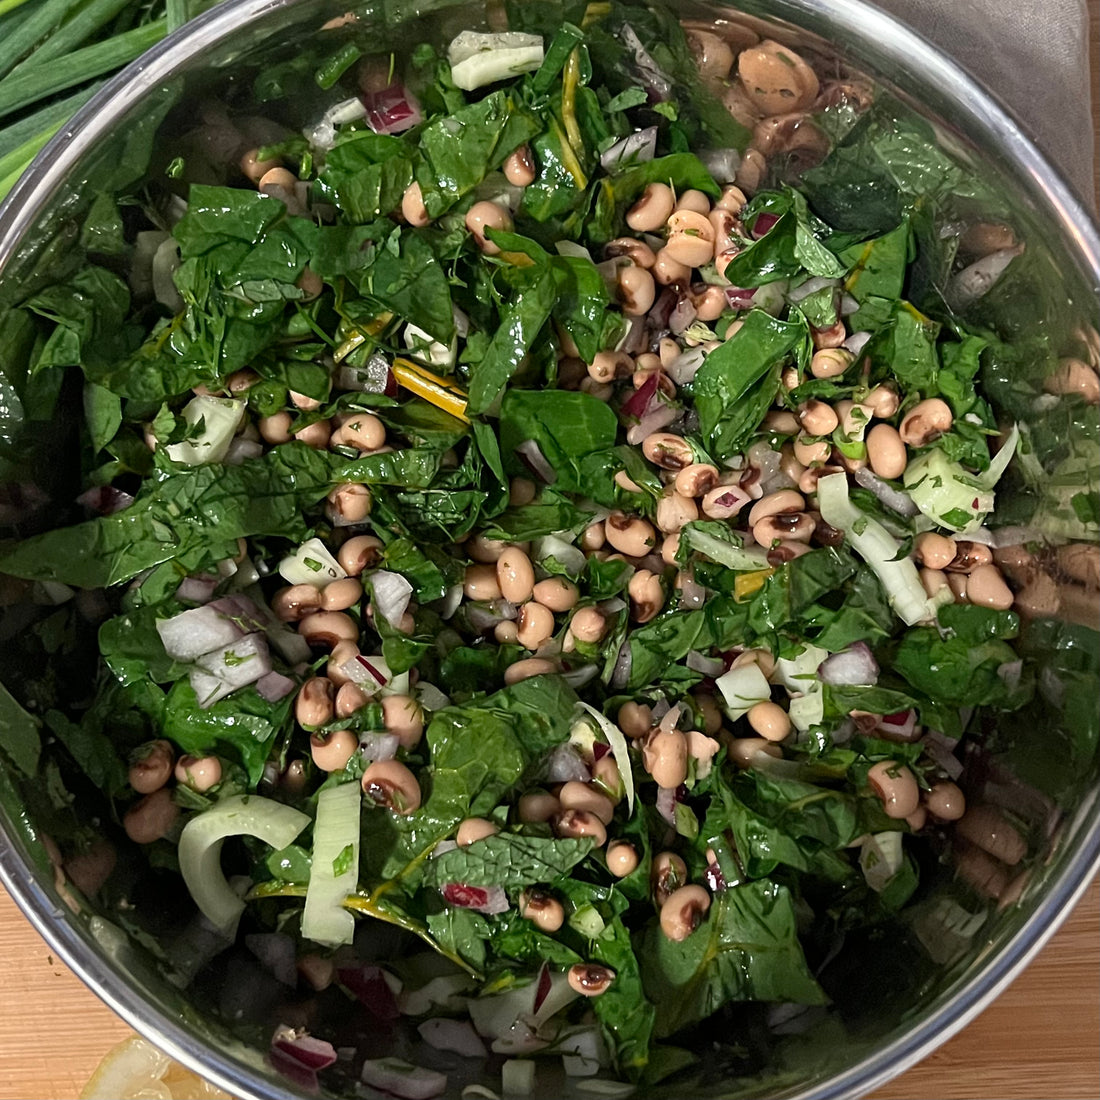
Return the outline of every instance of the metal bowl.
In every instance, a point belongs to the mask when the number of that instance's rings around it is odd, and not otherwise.
[[[1059,712],[1055,689],[1038,753],[988,754],[984,782],[1010,798],[1037,791],[1043,817],[1027,883],[1017,880],[996,905],[959,904],[949,868],[923,910],[941,908],[923,957],[892,955],[888,945],[867,959],[871,980],[859,983],[859,992],[892,990],[862,1006],[840,1004],[809,1031],[775,1043],[767,1070],[752,1078],[664,1083],[649,1095],[798,1097],[816,1100],[867,1093],[922,1058],[975,1017],[1035,956],[1081,895],[1100,864],[1096,745],[1086,746],[1071,768],[1044,769],[1038,757],[1064,754],[1078,728]],[[1017,316],[987,319],[1019,332],[1034,324],[1068,334],[1078,325],[1100,326],[1100,233],[1084,207],[999,104],[946,57],[890,17],[856,0],[743,0],[734,7],[702,3],[676,6],[685,17],[724,24],[748,21],[764,32],[864,73],[932,126],[939,145],[955,160],[977,166],[1012,209],[1015,229],[1035,256],[1045,289],[1021,295]],[[301,53],[327,19],[346,10],[337,0],[234,0],[211,11],[162,43],[106,86],[44,150],[0,210],[0,307],[12,306],[61,270],[94,194],[131,185],[143,169],[163,119],[174,120],[201,95],[240,95],[244,76]],[[122,932],[113,915],[82,903],[52,872],[48,842],[21,796],[16,771],[0,761],[0,878],[52,949],[109,1005],[160,1048],[237,1096],[267,1100],[303,1095],[264,1062],[264,1051],[163,978],[149,952]],[[485,21],[485,8],[441,0],[387,0],[359,9],[395,44]],[[1078,661],[1081,676],[1095,678],[1100,636],[1093,632]],[[1088,463],[1076,472],[1082,492],[1096,492],[1097,469]],[[1089,603],[1068,606],[1071,617],[1090,625]],[[1051,402],[1035,401],[1035,420],[1052,415]]]

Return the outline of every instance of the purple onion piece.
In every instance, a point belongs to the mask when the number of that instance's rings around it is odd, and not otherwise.
[[[366,111],[366,120],[369,127],[377,134],[395,134],[403,132],[419,124],[423,118],[420,106],[415,96],[399,83],[395,83],[378,92],[364,94],[362,98]]]
[[[369,576],[372,593],[372,607],[375,615],[381,615],[391,627],[397,629],[407,609],[414,589],[409,581],[400,574],[386,570],[377,570]]]
[[[655,125],[628,135],[608,148],[600,157],[600,163],[605,170],[610,172],[627,165],[644,163],[652,160],[656,153],[658,129]]]
[[[591,778],[589,768],[577,749],[569,742],[555,746],[546,758],[543,768],[546,781],[550,783],[561,783],[573,781],[588,782]]]
[[[538,480],[547,485],[552,485],[557,479],[556,472],[542,452],[536,440],[526,440],[515,448],[515,454],[534,475]]]
[[[95,513],[102,516],[112,515],[129,507],[135,501],[133,496],[112,486],[108,485],[90,488],[75,499],[77,503]]]
[[[186,577],[179,585],[175,594],[176,599],[186,603],[205,604],[211,600],[219,582],[219,578],[215,576],[205,575]]]
[[[670,314],[668,324],[672,333],[677,336],[681,335],[694,321],[697,313],[696,308],[687,294],[680,297],[675,307]]]
[[[396,735],[375,731],[360,733],[359,748],[364,758],[372,762],[389,760],[394,758],[400,745],[400,740]]]
[[[705,676],[716,678],[722,675],[725,670],[725,662],[720,658],[714,658],[708,657],[698,651],[693,650],[689,652],[685,660],[685,665],[690,669],[701,673]]]
[[[818,676],[821,681],[832,686],[872,686],[878,681],[879,667],[869,647],[864,642],[858,641],[841,651],[833,654],[821,663],[818,669]]]
[[[279,982],[292,988],[297,985],[297,978],[295,948],[293,939],[284,932],[250,934],[244,937],[244,945]]]
[[[400,1014],[394,994],[382,970],[377,966],[368,964],[357,967],[338,968],[336,972],[337,979],[376,1019],[387,1022],[398,1019]]]
[[[506,912],[510,906],[505,892],[501,886],[480,887],[459,883],[447,883],[439,889],[448,904],[461,908],[466,908],[488,915],[493,915]]]
[[[256,682],[256,691],[268,702],[276,702],[290,694],[296,687],[295,681],[277,671],[271,671]]]

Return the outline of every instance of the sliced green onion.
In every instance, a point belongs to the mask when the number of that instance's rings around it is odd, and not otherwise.
[[[345,898],[355,892],[358,883],[361,794],[359,782],[347,782],[322,789],[318,797],[310,878],[302,919],[302,933],[304,937],[322,945],[333,947],[353,942],[355,924],[354,916],[343,907]]]
[[[903,481],[906,490],[921,513],[938,526],[964,534],[977,529],[994,507],[994,494],[984,481],[970,474],[958,463],[950,459],[942,449],[935,448],[911,462],[904,472]]]
[[[227,837],[241,835],[255,836],[277,850],[285,849],[311,821],[308,815],[283,804],[257,796],[241,796],[228,797],[188,822],[182,832],[178,848],[180,871],[187,887],[201,912],[227,938],[233,939],[244,904],[229,884],[220,866],[221,845]]]
[[[593,719],[608,741],[622,780],[628,811],[628,816],[633,814],[634,796],[634,783],[628,747],[625,737],[619,728],[594,707],[582,701],[578,706]]]
[[[880,522],[862,512],[849,500],[847,474],[837,472],[820,479],[817,486],[819,510],[823,520],[832,527],[844,531],[848,542],[873,570],[886,591],[890,606],[908,626],[929,618],[932,613],[916,567],[909,557],[898,558],[899,544]]]

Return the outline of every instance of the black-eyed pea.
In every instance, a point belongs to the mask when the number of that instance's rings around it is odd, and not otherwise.
[[[633,845],[627,841],[617,840],[610,843],[607,848],[606,855],[607,866],[610,873],[617,878],[623,878],[634,872],[639,864],[639,856]]]
[[[1084,543],[1069,543],[1056,550],[1055,557],[1059,568],[1071,579],[1090,588],[1100,588],[1100,546]]]
[[[955,828],[957,834],[995,858],[1010,866],[1017,864],[1027,854],[1027,843],[1019,832],[999,811],[988,805],[977,805],[966,809],[956,823]]]
[[[298,625],[298,632],[310,646],[333,648],[340,642],[357,642],[359,635],[359,628],[355,620],[344,612],[328,611],[315,611],[301,619]]]
[[[518,644],[518,628],[514,620],[503,620],[495,625],[493,629],[494,639],[501,645],[511,645]]]
[[[406,189],[401,200],[401,214],[409,225],[420,228],[427,226],[432,221],[427,209],[419,183],[414,181]]]
[[[712,465],[703,463],[693,463],[677,471],[674,483],[676,492],[687,498],[698,498],[703,496],[718,484],[719,470]]]
[[[376,416],[365,412],[356,412],[342,418],[342,422],[332,438],[333,442],[352,447],[362,452],[375,452],[385,444],[386,438],[385,424]]]
[[[861,402],[871,408],[874,416],[879,419],[890,419],[897,413],[900,403],[898,394],[892,387],[880,384],[872,388]]]
[[[688,770],[688,750],[687,739],[683,732],[676,729],[664,730],[658,728],[652,731],[642,745],[644,767],[661,788],[675,789],[686,781]]]
[[[629,477],[625,470],[620,470],[614,476],[613,481],[617,486],[625,491],[637,493],[642,491],[639,485]]]
[[[1075,358],[1063,358],[1054,372],[1044,380],[1043,387],[1046,392],[1059,395],[1077,395],[1086,403],[1092,405],[1100,404],[1100,376],[1083,361]]]
[[[790,734],[792,726],[788,713],[779,705],[770,701],[762,701],[753,705],[746,714],[747,722],[759,736],[771,742],[783,742]]]
[[[770,679],[774,674],[776,666],[776,658],[770,650],[763,648],[744,649],[731,663],[731,668],[740,668],[751,664],[758,667],[766,679]]]
[[[966,255],[980,258],[994,252],[1014,248],[1018,243],[1015,233],[1011,227],[1002,223],[978,222],[968,227],[959,238],[959,251]]]
[[[807,513],[782,513],[765,517],[752,527],[753,538],[761,546],[767,548],[776,543],[809,543],[816,531],[817,525],[813,517]]]
[[[839,419],[833,408],[827,403],[818,399],[812,399],[799,408],[798,416],[805,433],[811,436],[828,436],[839,426]]]
[[[622,800],[625,790],[620,770],[613,754],[607,753],[594,762],[592,769],[592,779],[615,806]]]
[[[959,547],[953,538],[933,532],[923,532],[915,538],[913,550],[915,559],[926,568],[944,571],[955,558]]]
[[[632,375],[634,368],[634,362],[630,356],[625,353],[611,350],[602,350],[596,354],[592,362],[587,367],[589,377],[598,383],[609,384],[620,378],[624,378]]]
[[[533,155],[529,146],[525,144],[511,152],[505,160],[503,167],[503,173],[510,184],[519,187],[527,187],[536,180],[536,167]]]
[[[269,444],[276,445],[287,443],[293,438],[290,430],[292,422],[292,417],[290,413],[285,411],[281,411],[260,419],[257,423],[257,428],[263,440]]]
[[[949,587],[947,574],[941,570],[922,568],[919,572],[921,584],[929,598],[934,598],[945,588]]]
[[[799,491],[807,497],[817,492],[817,483],[821,478],[833,473],[844,472],[844,468],[838,465],[827,464],[809,467],[799,480],[798,487]]]
[[[327,449],[330,443],[332,432],[330,421],[326,420],[319,420],[293,433],[294,439],[315,450],[322,450]]]
[[[668,337],[662,337],[658,343],[657,353],[663,367],[668,368],[682,353],[682,349],[675,339]]]
[[[470,845],[499,833],[499,829],[497,825],[488,819],[480,817],[471,817],[463,820],[459,825],[455,835],[455,841],[459,847],[466,847]]]
[[[771,543],[767,548],[766,557],[769,567],[777,568],[812,551],[808,542],[788,540],[778,540]]]
[[[793,442],[793,453],[796,459],[805,467],[823,464],[829,460],[832,452],[832,447],[829,441],[822,439],[816,439],[800,433]]]
[[[277,157],[260,160],[258,156],[259,148],[251,148],[241,155],[239,162],[239,166],[242,173],[252,184],[258,186],[259,182],[266,174],[282,165],[281,159]]]
[[[322,591],[322,609],[332,611],[344,611],[358,604],[363,595],[363,588],[361,583],[357,578],[349,577],[330,582]]]
[[[180,808],[173,800],[170,789],[163,787],[145,796],[131,807],[123,817],[123,827],[129,839],[138,844],[149,844],[166,836],[171,832],[179,817]]]
[[[898,431],[889,424],[880,423],[873,426],[866,436],[867,459],[872,471],[881,478],[896,479],[902,476],[908,463],[907,451]]]
[[[811,360],[810,369],[814,377],[820,379],[829,379],[838,377],[844,374],[854,361],[852,353],[841,347],[824,347],[814,353]]]
[[[1000,571],[994,564],[978,565],[965,579],[965,596],[968,603],[1000,611],[1008,610],[1012,607],[1014,599],[1013,593],[1006,583]],[[949,574],[949,578],[959,574]]]
[[[607,837],[606,828],[602,821],[593,813],[583,810],[563,809],[550,819],[550,826],[557,837],[568,839],[578,839],[591,836],[595,841],[597,847],[601,847],[606,843]]]
[[[558,671],[557,665],[552,661],[544,658],[529,658],[515,662],[506,668],[503,677],[506,685],[511,685],[536,676],[553,674]]]
[[[720,205],[716,207],[707,215],[715,234],[713,253],[715,260],[722,253],[734,246],[736,236],[738,232],[739,224],[735,215]]]
[[[348,718],[370,702],[371,698],[355,681],[349,681],[341,685],[336,691],[334,703],[334,717],[341,719]]]
[[[525,824],[541,824],[550,820],[561,811],[561,806],[557,797],[549,792],[536,790],[526,792],[520,796],[517,805],[517,815],[520,821]]]
[[[330,772],[342,771],[359,748],[358,737],[350,730],[344,729],[323,734],[317,733],[311,735],[310,740],[311,756],[316,767],[321,771]]]
[[[666,937],[675,942],[686,940],[702,923],[711,902],[710,895],[704,887],[696,884],[689,884],[681,887],[670,895],[660,910],[659,921],[661,930]]]
[[[691,274],[691,269],[671,254],[666,246],[657,251],[652,271],[655,282],[663,286],[669,286],[675,284],[686,284],[690,282]],[[677,348],[677,356],[681,350]]]
[[[628,583],[628,593],[630,604],[632,621],[643,624],[654,618],[664,605],[665,595],[660,576],[646,569],[638,569]]]
[[[967,577],[963,574],[949,573],[945,573],[949,588],[953,596],[956,603],[968,603],[966,588]]]
[[[564,922],[565,916],[563,904],[547,892],[534,888],[520,892],[517,906],[520,916],[535,925],[540,931],[551,935],[559,930]]]
[[[648,705],[638,703],[634,701],[628,701],[620,706],[616,716],[616,722],[623,733],[628,739],[636,740],[647,735],[653,727],[652,710]]]
[[[622,512],[614,511],[604,521],[606,542],[616,550],[630,557],[644,557],[652,550],[656,542],[656,533],[652,524],[647,520],[638,516],[630,516]]]
[[[661,544],[660,554],[663,563],[667,565],[676,565],[678,556],[681,536],[679,531],[665,536]]]
[[[128,776],[129,785],[139,794],[148,795],[164,787],[172,775],[175,762],[175,751],[170,741],[159,739],[142,745],[132,753]]]
[[[320,610],[322,601],[321,590],[310,584],[297,584],[283,588],[276,592],[271,603],[272,609],[277,618],[283,622],[298,622],[308,615]]]
[[[581,549],[587,552],[599,550],[604,546],[606,541],[604,524],[601,520],[589,525],[581,535],[580,544]]]
[[[394,694],[383,697],[382,704],[383,724],[388,732],[397,736],[402,747],[407,750],[415,749],[422,737],[424,729],[424,711],[416,700],[406,694]]]
[[[793,441],[789,440],[782,445],[780,452],[779,470],[792,484],[797,484],[799,480],[806,470],[806,466],[795,456]]]
[[[690,210],[677,210],[668,218],[666,243],[663,250],[675,261],[689,268],[697,268],[712,261],[714,249],[714,229],[706,215]]]
[[[332,681],[323,676],[314,676],[304,682],[298,693],[295,703],[295,716],[298,724],[307,729],[311,729],[325,725],[332,721],[335,714],[335,690]]]
[[[509,483],[509,504],[513,507],[520,507],[531,503],[537,495],[537,487],[534,482],[527,478],[513,477]]]
[[[394,759],[372,762],[362,774],[361,784],[364,795],[374,804],[401,815],[410,815],[420,808],[422,795],[416,776],[405,765]]]
[[[337,561],[349,576],[358,577],[365,569],[374,567],[382,561],[384,548],[380,539],[371,535],[359,535],[349,539],[338,548]]]
[[[737,71],[747,95],[762,115],[776,115],[805,109],[813,103],[819,93],[819,81],[812,68],[794,51],[772,40],[765,40],[755,46],[742,50],[737,60]]]
[[[483,200],[473,204],[465,215],[465,226],[473,237],[478,248],[483,254],[491,256],[499,255],[500,247],[488,239],[487,232],[491,230],[512,231],[513,223],[510,211],[499,203]]]
[[[664,491],[657,504],[655,515],[656,525],[661,532],[666,534],[678,532],[685,526],[699,518],[698,507],[692,497],[679,494],[673,486]]]
[[[729,75],[734,61],[734,53],[729,44],[718,35],[698,27],[687,27],[684,32],[687,44],[695,60],[698,73],[702,80],[720,82],[725,81]]]
[[[686,864],[680,856],[673,852],[665,851],[655,855],[651,863],[650,882],[655,907],[660,911],[671,895],[686,884],[688,878]]]
[[[912,771],[902,763],[890,759],[873,764],[867,775],[868,783],[882,802],[884,811],[888,817],[900,820],[906,818],[916,810],[920,803],[920,790]]]
[[[566,578],[555,576],[536,583],[533,589],[533,598],[539,603],[553,612],[558,613],[569,611],[575,606],[579,598],[579,591],[576,585]]]
[[[572,965],[567,973],[567,982],[571,989],[582,996],[591,998],[599,996],[606,992],[614,982],[616,975],[615,971],[605,965],[590,963],[579,963]]]
[[[570,630],[575,639],[579,642],[587,644],[595,644],[603,638],[607,629],[607,621],[601,612],[595,607],[585,607],[577,610],[573,615],[570,621]]]
[[[848,331],[843,321],[838,321],[824,328],[816,328],[810,329],[810,338],[818,352],[824,348],[839,348],[848,338]]]
[[[619,268],[617,274],[617,295],[623,314],[627,316],[642,316],[649,312],[653,305],[656,294],[656,288],[653,276],[646,268],[630,264]]]
[[[464,545],[466,552],[475,562],[495,565],[508,547],[508,543],[503,541],[490,539],[479,533],[469,539]]]
[[[488,601],[500,599],[502,595],[495,564],[481,563],[474,563],[466,566],[464,574],[463,593],[466,598],[471,600]]]
[[[645,457],[660,468],[671,471],[680,471],[694,462],[694,453],[689,443],[681,436],[666,432],[657,432],[646,436],[642,443],[642,450]]]
[[[330,491],[327,497],[327,512],[332,517],[338,517],[346,526],[361,523],[367,519],[373,507],[373,499],[371,491],[365,484],[344,484],[336,487]]]
[[[684,190],[677,198],[673,212],[687,211],[707,215],[711,208],[711,202],[708,196],[701,191],[694,189]]]
[[[899,427],[899,433],[903,442],[908,446],[920,447],[932,442],[950,429],[953,423],[953,415],[947,403],[938,398],[930,398],[920,402],[905,414]]]
[[[906,823],[913,832],[917,832],[924,828],[927,822],[928,813],[924,805],[920,805],[915,812],[905,819]]]
[[[610,824],[614,814],[614,804],[609,797],[590,783],[575,780],[564,783],[557,794],[563,810],[580,810],[593,814],[606,826]]]
[[[805,499],[795,490],[784,489],[767,494],[754,503],[748,515],[749,527],[754,526],[766,518],[786,513],[795,513],[802,512],[805,508]]]
[[[608,259],[614,259],[620,257],[627,257],[634,265],[650,270],[654,265],[656,257],[653,251],[646,242],[635,238],[626,238],[615,239],[605,246],[604,253]]]
[[[260,380],[259,375],[250,369],[246,368],[229,374],[225,381],[225,387],[231,395],[245,393]]]
[[[627,225],[636,232],[648,233],[657,231],[666,223],[675,206],[675,197],[671,188],[666,184],[657,182],[647,185],[642,195],[628,211],[625,218]]]
[[[694,574],[691,570],[679,570],[676,575],[674,582],[674,588],[680,597],[679,606],[681,610],[697,610],[704,606],[706,599],[706,590],[695,581]]]
[[[752,766],[754,757],[759,753],[763,753],[771,757],[782,758],[782,751],[779,745],[763,738],[731,738],[726,744],[729,759],[740,768],[747,769]]]
[[[944,568],[949,572],[971,573],[980,566],[987,565],[993,563],[993,554],[990,548],[982,544],[967,540],[960,540],[956,542],[957,550],[954,559]]]
[[[532,597],[534,583],[534,570],[529,556],[520,548],[509,545],[501,554],[496,563],[497,582],[503,598],[514,604],[524,603]]]
[[[760,188],[767,174],[767,162],[760,150],[750,147],[745,150],[736,173],[735,180],[736,185],[747,195],[755,194]]]
[[[940,781],[933,784],[930,790],[924,795],[924,804],[929,813],[941,821],[957,821],[966,812],[966,801],[963,792],[953,781]]]
[[[714,206],[727,211],[737,217],[748,201],[746,195],[735,185],[731,184],[723,187],[720,197]]]
[[[552,610],[537,602],[531,601],[521,605],[516,623],[517,631],[516,640],[519,645],[530,650],[537,650],[553,636],[555,624]]]
[[[763,430],[774,434],[792,436],[797,434],[800,429],[800,423],[797,417],[790,411],[773,409],[766,414],[762,423]]]
[[[727,301],[723,288],[718,286],[708,286],[700,292],[692,295],[692,301],[696,311],[696,319],[703,322],[708,322],[716,320],[724,313],[727,307]]]

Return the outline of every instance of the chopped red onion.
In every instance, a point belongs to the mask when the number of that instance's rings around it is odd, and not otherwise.
[[[629,23],[624,23],[618,33],[627,49],[632,52],[639,79],[649,95],[650,103],[667,101],[671,96],[673,85],[669,77],[665,75],[645,48],[640,39]]]
[[[501,598],[485,603],[469,603],[466,608],[466,620],[472,630],[482,634],[487,633],[495,628],[501,621],[514,621],[518,616],[518,611],[514,604]]]
[[[658,391],[660,376],[660,371],[653,371],[645,379],[642,385],[632,392],[622,404],[620,410],[624,415],[641,420],[650,409],[650,405]]]
[[[239,688],[257,682],[273,670],[265,635],[257,633],[248,635],[230,644],[199,656],[189,678],[201,708],[205,709]]]
[[[388,665],[381,656],[370,656],[359,654],[345,663],[339,671],[356,683],[369,694],[375,694],[389,683],[391,675]]]
[[[109,485],[90,488],[76,498],[76,502],[85,508],[101,516],[106,516],[114,514],[127,508],[135,501],[133,496]]]
[[[871,338],[871,333],[866,331],[859,331],[851,333],[844,342],[842,346],[854,356],[858,356]]]
[[[968,530],[965,536],[966,540],[984,545],[994,549],[998,546],[998,538],[999,532],[994,532],[984,527],[980,527],[975,530]]]
[[[715,181],[720,185],[734,183],[742,159],[741,154],[735,147],[706,150],[700,153],[699,158]]]
[[[643,316],[629,317],[627,328],[625,333],[616,345],[616,350],[622,351],[630,355],[635,356],[649,349],[646,320]]]
[[[394,759],[401,742],[397,735],[374,731],[360,733],[359,746],[361,755],[368,761],[374,762]]]
[[[288,934],[280,932],[256,933],[245,936],[243,941],[245,946],[279,982],[292,988],[297,985],[296,959],[294,941]]]
[[[549,1045],[547,1040],[539,1038],[531,1024],[523,1019],[517,1019],[511,1023],[506,1031],[496,1037],[491,1044],[491,1050],[498,1054],[521,1055],[529,1054],[543,1049]]]
[[[166,620],[157,621],[156,628],[167,654],[175,660],[189,661],[242,638],[246,632],[235,620],[213,604],[186,611]]]
[[[832,686],[872,686],[877,683],[879,667],[869,647],[863,641],[857,641],[845,649],[833,654],[822,662],[818,669],[818,676],[821,681]]]
[[[627,442],[631,445],[638,445],[648,436],[663,429],[676,420],[683,410],[678,406],[661,402],[654,410],[649,412],[635,425],[628,429],[627,436]]]
[[[533,1007],[533,1011],[537,1014],[543,1003],[553,987],[553,981],[548,963],[544,963],[540,971],[536,989]]]
[[[676,827],[676,805],[678,800],[677,795],[678,788],[669,788],[659,787],[656,799],[656,807],[661,817],[671,826]]]
[[[176,590],[175,597],[178,601],[199,604],[205,604],[210,601],[219,582],[219,578],[215,576],[205,575],[184,578]]]
[[[372,593],[372,606],[375,615],[381,614],[390,626],[397,629],[407,609],[414,589],[409,581],[400,574],[386,570],[377,570],[369,576]]]
[[[632,652],[628,640],[624,640],[620,647],[609,682],[609,687],[614,690],[623,690],[629,682],[632,668]]]
[[[456,1053],[463,1057],[482,1058],[488,1056],[488,1051],[468,1020],[457,1020],[445,1018],[435,1018],[422,1022],[418,1028],[418,1032],[426,1043],[436,1049]]]
[[[689,296],[685,294],[681,296],[669,317],[668,325],[672,333],[676,336],[682,335],[685,330],[695,321],[697,313],[696,307]]]
[[[723,891],[727,888],[723,873],[716,861],[708,864],[704,870],[704,880],[707,886],[714,894]]]
[[[860,467],[853,475],[857,484],[871,492],[884,505],[905,518],[910,518],[917,515],[919,510],[908,494],[889,485],[867,467]]]
[[[711,658],[706,656],[698,651],[693,650],[688,653],[684,664],[690,669],[701,673],[705,676],[716,678],[725,671],[725,662],[720,658]]]
[[[664,733],[668,733],[675,729],[684,709],[682,704],[677,703],[669,708],[659,720],[658,728]]]
[[[876,731],[881,738],[901,743],[909,743],[919,739],[921,731],[917,724],[917,713],[915,709],[908,710],[889,715],[885,715],[880,718]]]
[[[361,966],[347,967],[338,967],[336,971],[337,981],[343,986],[379,1021],[390,1021],[398,1019],[400,1015],[394,991],[384,971],[376,965],[366,964]]]
[[[263,453],[263,445],[258,441],[248,439],[237,435],[230,441],[223,461],[225,465],[238,466],[249,460],[260,457]]]
[[[953,747],[936,731],[928,731],[920,742],[924,753],[952,780],[957,780],[963,770],[963,764],[954,754]]]
[[[757,288],[746,288],[726,287],[724,291],[728,304],[734,311],[743,311],[751,309],[757,292]]]
[[[557,474],[543,454],[536,440],[526,440],[515,448],[515,454],[524,464],[543,484],[552,485],[557,479]]]
[[[655,125],[631,134],[612,145],[600,156],[600,162],[605,171],[612,172],[621,167],[648,162],[654,158],[656,152],[658,129]]]
[[[296,687],[295,681],[277,671],[272,671],[259,679],[256,683],[256,690],[267,702],[276,702],[290,694]]]
[[[447,903],[460,908],[467,908],[488,915],[501,914],[510,908],[506,893],[501,886],[478,887],[459,883],[447,883],[440,888],[440,892]]]
[[[580,753],[572,743],[566,742],[555,746],[547,756],[543,769],[546,781],[550,783],[562,783],[572,781],[588,782],[591,778],[588,767]]]
[[[651,329],[662,332],[668,329],[670,316],[680,297],[677,291],[666,286],[658,296],[655,303],[647,315],[647,320]],[[663,246],[663,240],[658,243],[657,248]]]
[[[273,1064],[282,1072],[296,1081],[310,1080],[316,1086],[316,1073],[334,1064],[337,1059],[335,1049],[327,1041],[315,1038],[304,1032],[280,1025],[273,1034],[269,1053]]]
[[[850,294],[845,292],[841,296],[838,312],[842,317],[850,316],[858,311],[860,307],[860,303]]]
[[[413,1065],[396,1058],[387,1057],[375,1060],[366,1060],[363,1065],[361,1079],[363,1083],[375,1089],[390,1093],[405,1100],[429,1100],[446,1092],[448,1079],[445,1074]]]
[[[590,262],[594,262],[592,255],[587,248],[574,241],[565,239],[555,242],[555,250],[559,255],[569,257],[581,259]],[[465,337],[466,333],[459,333],[460,336]]]
[[[558,534],[546,535],[536,541],[532,549],[532,560],[537,565],[541,565],[551,559],[573,576],[578,576],[584,571],[587,560],[583,551],[571,541],[573,537],[569,532],[564,532],[565,537]]]
[[[767,212],[761,212],[755,219],[751,231],[752,235],[755,239],[759,239],[766,235],[775,225],[780,220],[780,216]]]
[[[361,97],[366,111],[366,121],[371,130],[379,134],[397,134],[416,126],[424,119],[417,98],[398,81],[378,92],[366,93]]]
[[[686,350],[670,363],[667,369],[668,376],[678,385],[683,385],[692,381],[705,360],[707,353],[706,349],[701,344]]]
[[[436,609],[442,619],[449,620],[456,612],[461,605],[463,598],[463,587],[460,583],[448,587],[442,600],[438,601]]]
[[[839,280],[819,276],[810,278],[787,292],[787,298],[789,302],[796,304],[818,291],[830,286],[839,286]]]

